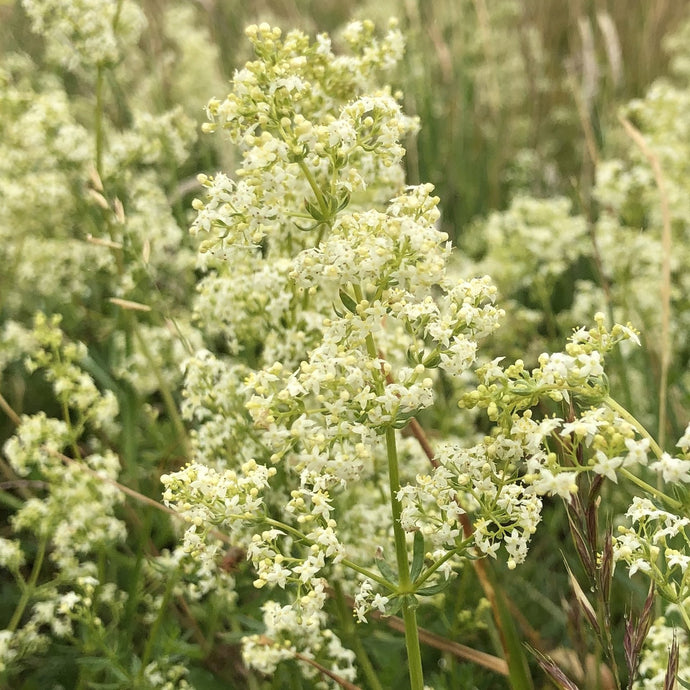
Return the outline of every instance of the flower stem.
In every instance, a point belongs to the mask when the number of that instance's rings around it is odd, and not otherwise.
[[[405,534],[401,524],[401,518],[402,508],[397,496],[400,490],[399,467],[396,442],[395,429],[389,425],[386,429],[386,440],[391,513],[392,517],[399,582],[399,589],[403,597],[402,607],[411,686],[411,690],[423,690],[424,684],[416,614],[412,598],[405,597],[405,593],[411,593],[412,587]],[[374,360],[379,356],[373,336],[370,332],[366,337],[367,354]],[[353,284],[353,289],[356,300],[360,303],[364,297],[360,286]],[[381,389],[385,384],[381,382]]]
[[[653,437],[637,419],[626,409],[611,397],[607,397],[603,402],[633,426],[645,438],[649,440],[650,448],[656,457],[660,459],[663,454],[663,450]],[[683,504],[643,480],[625,468],[621,468],[619,472],[623,476],[646,492],[662,501],[675,510],[682,510]]]
[[[328,207],[322,192],[311,171],[303,160],[299,160],[298,165],[305,176],[314,194],[320,209],[322,213],[326,214]]]
[[[7,627],[8,631],[13,632],[17,629],[27,605],[36,590],[36,586],[46,551],[48,539],[47,535],[43,535],[40,540],[29,579],[23,588],[22,594],[19,602]]]
[[[641,435],[649,440],[651,450],[653,451],[657,458],[661,458],[663,451],[661,447],[646,429],[629,411],[614,399],[610,397],[604,398],[604,403],[617,413],[624,419],[636,428]]]
[[[625,468],[620,468],[619,471],[621,475],[648,493],[657,498],[673,509],[679,511],[683,509],[683,503],[672,498],[635,475]]]
[[[402,608],[405,627],[405,635],[408,660],[408,666],[410,677],[410,684],[411,690],[423,690],[424,686],[424,682],[419,639],[419,633],[416,618],[416,610],[405,601]]]
[[[168,579],[158,614],[149,632],[144,651],[142,655],[139,677],[139,681],[143,680],[143,675],[149,662],[152,657],[155,645],[158,639],[158,634],[164,619],[168,614],[169,610],[169,604],[177,578],[177,573],[173,573]]]
[[[96,91],[95,128],[95,159],[96,171],[101,179],[103,175],[103,143],[104,139],[103,134],[103,101],[104,73],[105,69],[103,65],[99,63],[97,67],[96,82]]]
[[[151,352],[145,339],[138,328],[137,323],[134,321],[132,330],[135,338],[141,349],[142,353],[149,364],[159,386],[159,391],[171,420],[177,436],[180,447],[185,457],[191,458],[191,448],[185,427],[170,389],[165,379],[160,366]]]
[[[390,582],[385,578],[368,569],[361,566],[346,558],[342,558],[339,562],[343,565],[359,573],[383,586],[392,592],[396,590],[395,584]],[[285,523],[271,518],[261,517],[259,521],[283,531],[299,540],[311,545],[313,543],[305,534]],[[238,515],[236,516],[227,516],[239,519],[245,519],[244,516]]]
[[[462,541],[462,543],[454,549],[447,551],[445,555],[439,559],[422,573],[414,583],[416,589],[420,588],[423,583],[446,562],[457,555],[463,553],[466,548],[473,540],[473,538],[469,538]]]
[[[411,586],[407,548],[405,534],[401,524],[401,504],[397,497],[400,487],[398,460],[395,433],[395,429],[389,426],[386,430],[386,437],[391,509],[400,588],[402,592],[408,591]],[[403,594],[402,612],[405,625],[405,634],[411,690],[423,690],[424,684],[418,630],[415,609],[412,602]]]

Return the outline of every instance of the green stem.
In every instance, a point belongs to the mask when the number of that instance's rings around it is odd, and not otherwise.
[[[649,441],[650,448],[657,458],[661,458],[663,454],[663,450],[656,441],[640,422],[627,410],[615,400],[608,396],[604,401],[608,406],[633,426],[645,438]],[[648,493],[662,501],[675,510],[682,510],[683,504],[641,479],[625,468],[621,468],[619,471],[621,475]]]
[[[324,215],[327,213],[328,209],[324,196],[312,173],[309,169],[304,160],[299,160],[298,165],[305,176],[314,194],[321,211]]]
[[[390,495],[390,501],[400,588],[400,592],[409,592],[411,587],[406,538],[401,523],[402,506],[397,496],[400,489],[399,470],[395,432],[392,427],[387,427],[386,432],[386,439]],[[403,594],[402,612],[405,625],[405,634],[411,690],[423,690],[424,685],[421,655],[415,607],[405,594]]]
[[[683,507],[682,503],[672,498],[635,475],[625,468],[619,468],[619,473],[627,479],[648,493],[654,496],[672,508],[677,511],[682,511]]]
[[[446,562],[464,550],[473,540],[473,538],[462,540],[464,541],[459,546],[449,551],[420,575],[418,579],[414,583],[416,590],[435,572]]]
[[[42,566],[46,551],[48,538],[47,535],[41,537],[33,565],[32,571],[28,581],[24,586],[20,600],[7,627],[8,632],[14,632],[17,628],[21,620],[23,614],[28,604],[36,589],[36,585]]]
[[[624,407],[615,400],[609,396],[603,402],[620,415],[624,419],[636,428],[641,435],[649,440],[651,449],[659,460],[663,454],[663,450],[652,436],[640,422]]]
[[[103,175],[103,151],[104,147],[103,124],[103,99],[104,73],[105,69],[103,65],[99,63],[97,67],[96,82],[96,100],[95,121],[94,125],[95,133],[95,147],[96,169],[100,179]]]
[[[690,631],[690,619],[683,603],[679,601],[678,609],[684,622],[687,631]]]
[[[386,438],[390,492],[390,500],[397,562],[401,591],[408,591],[410,584],[410,579],[407,547],[405,533],[401,524],[401,518],[402,508],[397,496],[400,489],[399,470],[395,434],[395,430],[389,426],[386,430]]]
[[[407,599],[404,593],[411,592],[411,587],[406,538],[401,523],[402,508],[397,496],[400,489],[399,467],[396,442],[395,429],[389,426],[386,430],[386,440],[391,513],[393,524],[394,538],[399,579],[399,589],[403,597],[402,607],[411,686],[412,690],[424,690],[423,673],[415,608]],[[366,337],[367,354],[374,360],[379,356],[373,336],[370,332]],[[362,302],[363,294],[360,285],[353,285],[353,291],[358,302]],[[381,380],[379,387],[379,393],[383,392],[385,385]]]
[[[418,631],[415,608],[405,601],[402,606],[404,625],[405,623],[405,636],[408,660],[408,665],[410,677],[410,684],[411,690],[424,690],[424,682]]]
[[[368,569],[363,567],[348,559],[343,558],[340,562],[343,565],[355,571],[376,582],[392,592],[397,591],[397,586],[393,583],[390,582],[385,578]]]
[[[380,584],[390,591],[397,591],[397,586],[383,577],[368,569],[361,566],[346,558],[342,558],[339,562],[346,567],[351,569]],[[313,543],[305,534],[285,523],[271,518],[263,517],[258,520],[264,522],[268,525],[284,531],[299,540],[305,542],[310,545]],[[228,518],[246,519],[246,517],[241,515],[229,515]]]
[[[142,656],[139,676],[139,680],[143,680],[143,674],[152,656],[153,652],[163,620],[169,612],[168,607],[174,586],[177,580],[177,572],[168,578],[164,593],[157,616],[150,630],[144,651]]]
[[[353,621],[352,612],[346,604],[340,581],[333,582],[334,597],[339,617],[349,643],[356,655],[361,670],[371,690],[383,690],[383,688],[361,640],[357,634]]]
[[[132,330],[135,338],[140,347],[145,358],[149,364],[156,378],[166,409],[169,414],[185,456],[190,458],[191,452],[186,430],[177,408],[175,401],[168,385],[163,376],[160,368],[151,353],[146,342],[135,323]]]
[[[0,488],[0,504],[1,504],[14,511],[18,510],[23,506],[23,501],[12,494]]]

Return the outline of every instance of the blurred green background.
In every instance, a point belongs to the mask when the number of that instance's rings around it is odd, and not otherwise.
[[[432,181],[442,201],[445,230],[456,237],[471,218],[505,206],[516,190],[539,195],[566,194],[574,199],[577,209],[587,205],[597,156],[607,146],[606,133],[619,105],[643,94],[650,83],[668,69],[664,38],[689,15],[690,4],[684,0],[656,0],[633,2],[626,0],[436,0],[430,3],[419,0],[301,0],[201,0],[188,3],[199,26],[207,26],[217,48],[217,65],[207,66],[227,82],[235,68],[251,56],[242,32],[247,24],[264,21],[286,28],[334,32],[351,18],[369,18],[382,24],[392,15],[398,18],[409,42],[406,59],[396,83],[404,92],[406,111],[419,115],[423,126],[417,141],[408,143],[409,182]],[[172,62],[160,59],[166,50],[162,19],[169,4],[161,0],[143,1],[150,26],[142,39],[152,75],[160,81],[159,97],[169,106],[175,99],[175,71]],[[6,2],[0,9],[0,50],[40,52],[40,42],[30,31],[19,3]],[[206,97],[225,95],[211,92]],[[198,116],[203,119],[200,102]]]

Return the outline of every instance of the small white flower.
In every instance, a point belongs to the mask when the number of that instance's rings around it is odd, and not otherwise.
[[[684,460],[672,457],[669,453],[664,452],[659,460],[651,464],[650,468],[655,471],[663,477],[664,482],[669,483],[681,482],[686,483],[690,483],[690,460]]]

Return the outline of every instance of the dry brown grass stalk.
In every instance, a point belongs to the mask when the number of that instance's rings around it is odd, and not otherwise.
[[[628,120],[622,116],[618,117],[629,137],[638,147],[648,161],[652,169],[659,192],[662,218],[662,259],[660,293],[661,307],[660,370],[659,399],[658,442],[660,447],[664,449],[667,421],[668,375],[671,354],[670,335],[671,268],[672,234],[670,210],[665,180],[659,158],[649,145],[642,133]]]

